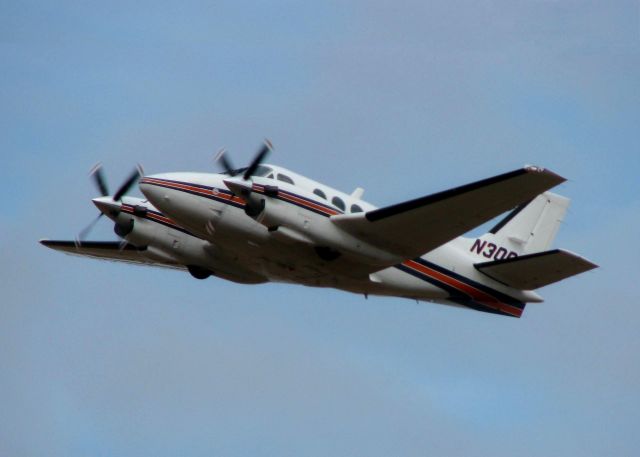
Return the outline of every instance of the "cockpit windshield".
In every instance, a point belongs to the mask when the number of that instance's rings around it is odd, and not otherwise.
[[[262,177],[266,176],[273,171],[272,168],[265,166],[261,165],[259,166],[258,166],[254,174],[254,176]]]
[[[270,173],[272,172],[272,168],[265,166],[262,165],[258,166],[253,174],[253,176],[262,177],[266,176]],[[233,176],[242,174],[249,168],[247,167],[242,167],[244,168],[234,169],[236,170],[231,170],[231,173],[229,172],[223,172],[223,174],[228,174],[232,174]]]

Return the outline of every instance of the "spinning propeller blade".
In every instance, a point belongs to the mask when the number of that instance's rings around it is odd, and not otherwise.
[[[226,151],[223,147],[222,149],[220,149],[215,158],[215,160],[221,163],[224,169],[225,173],[226,173],[233,177],[237,174],[232,164],[226,155]]]
[[[97,187],[100,192],[101,196],[108,196],[109,194],[108,188],[104,174],[102,168],[102,164],[98,162],[92,169],[89,174],[93,179]]]
[[[79,233],[76,239],[77,243],[83,241],[86,237],[92,230],[96,224],[104,214],[100,213],[98,216]]]
[[[243,180],[248,180],[253,176],[257,169],[264,160],[273,147],[270,141],[266,139],[263,145],[247,168],[244,169]],[[224,148],[220,149],[215,157],[215,161],[221,163],[224,172],[232,177],[234,177],[239,174],[239,170],[234,167],[227,155],[227,152]]]
[[[113,201],[120,201],[121,199],[139,179],[142,175],[141,171],[141,167],[138,166],[129,177],[116,192],[113,197]]]
[[[243,180],[248,180],[256,171],[258,167],[263,161],[271,150],[272,146],[269,140],[265,140],[264,144],[246,170],[243,176]]]

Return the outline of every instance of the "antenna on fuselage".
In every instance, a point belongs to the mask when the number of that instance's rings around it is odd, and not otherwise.
[[[362,197],[364,193],[364,189],[360,187],[357,187],[351,194],[351,196],[352,198],[360,200]]]

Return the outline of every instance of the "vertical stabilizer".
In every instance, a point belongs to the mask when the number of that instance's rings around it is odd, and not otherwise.
[[[519,254],[525,254],[543,251],[551,247],[570,202],[568,198],[550,192],[546,192],[517,207],[496,225],[482,238],[495,240],[504,246],[508,246],[513,251]]]

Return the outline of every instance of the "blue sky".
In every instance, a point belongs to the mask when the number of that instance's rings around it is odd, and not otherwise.
[[[640,221],[640,38],[638,2],[540,1],[381,2],[140,2],[4,2],[0,4],[0,70],[2,178],[0,290],[0,455],[143,455],[304,455],[446,455],[450,456],[633,455],[639,451],[640,370],[638,232]],[[600,263],[598,270],[541,290],[545,304],[529,306],[521,320],[389,298],[362,297],[336,291],[278,285],[242,286],[218,280],[196,281],[184,274],[61,256],[36,244],[41,237],[72,238],[96,213],[88,170],[102,160],[114,189],[139,161],[149,173],[182,170],[217,170],[211,156],[224,145],[238,164],[248,161],[264,137],[272,139],[276,150],[270,160],[346,191],[362,185],[370,202],[383,206],[534,163],[551,169],[570,179],[556,190],[573,201],[556,243]],[[113,239],[111,227],[104,221],[92,235],[97,239]]]

